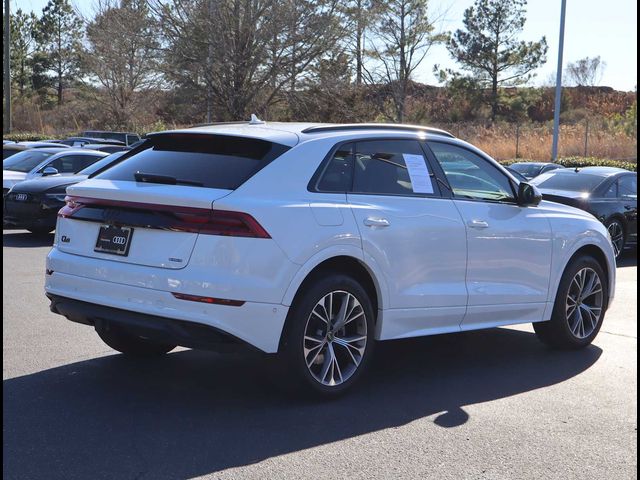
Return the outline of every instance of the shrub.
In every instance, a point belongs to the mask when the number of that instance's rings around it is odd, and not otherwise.
[[[3,134],[3,140],[8,140],[17,142],[26,141],[37,141],[54,139],[59,138],[54,136],[40,133],[33,133],[26,132],[20,133]]]
[[[570,168],[593,166],[601,166],[621,168],[632,171],[637,171],[637,163],[618,160],[606,159],[591,157],[566,157],[558,159],[557,163]]]
[[[555,162],[568,168],[579,168],[591,166],[601,166],[621,168],[636,172],[638,163],[592,157],[583,157],[573,156],[571,157],[564,157],[559,159]],[[516,159],[510,159],[506,160],[501,160],[500,163],[506,166],[519,162],[535,161],[536,160]]]

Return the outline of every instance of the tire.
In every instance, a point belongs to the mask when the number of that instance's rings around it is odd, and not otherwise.
[[[46,235],[52,232],[54,229],[48,227],[44,227],[36,228],[38,227],[34,228],[28,228],[27,230],[33,234],[36,235]]]
[[[165,354],[174,349],[178,345],[166,344],[142,338],[127,332],[124,328],[105,323],[106,324],[96,324],[96,331],[103,342],[113,349],[122,353],[128,356],[137,357],[151,357]]]
[[[624,250],[626,243],[626,230],[621,220],[616,218],[612,218],[606,221],[605,225],[611,237],[614,248],[615,254],[617,259],[621,256]]]
[[[567,266],[560,282],[554,305],[551,321],[534,323],[533,327],[539,339],[546,344],[552,347],[564,349],[576,349],[585,347],[591,343],[597,335],[603,323],[608,301],[608,287],[605,274],[601,266],[596,259],[587,255],[576,258]],[[582,276],[584,289],[579,290]],[[598,278],[591,283],[592,278]],[[600,291],[598,292],[598,281]],[[589,295],[589,291],[594,292]]]
[[[296,387],[300,387],[308,393],[313,393],[328,397],[340,395],[351,387],[367,369],[374,347],[374,312],[369,295],[359,282],[348,276],[341,274],[328,274],[315,280],[299,294],[289,312],[284,333],[281,354],[285,367],[290,372]],[[344,310],[344,328],[333,331],[322,318],[328,316],[334,327],[340,320],[341,307],[346,303]]]

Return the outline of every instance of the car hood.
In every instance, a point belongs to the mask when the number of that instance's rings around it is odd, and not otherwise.
[[[27,177],[27,173],[25,172],[20,172],[8,170],[3,170],[3,180],[23,180]]]
[[[13,187],[16,183],[21,182],[26,178],[27,174],[22,172],[18,172],[3,170],[3,189],[9,189]]]
[[[61,189],[65,187],[85,180],[89,177],[85,175],[75,175],[71,176],[62,176],[42,177],[21,182],[12,190],[16,192],[35,193],[42,192],[54,189]]]

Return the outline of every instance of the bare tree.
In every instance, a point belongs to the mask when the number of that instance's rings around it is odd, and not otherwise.
[[[569,84],[573,84],[577,86],[596,86],[601,80],[606,66],[606,62],[602,61],[599,55],[593,58],[586,57],[575,62],[569,64],[566,69],[567,80]]]
[[[296,82],[312,63],[319,60],[340,38],[337,16],[338,0],[286,0],[216,0],[212,6],[208,0],[155,0],[152,7],[160,19],[166,41],[167,65],[171,68],[172,60],[179,56],[184,75],[189,73],[210,90],[220,119],[232,119],[245,118],[253,111],[261,113],[275,101],[285,86],[295,88]]]
[[[112,121],[119,127],[131,127],[133,115],[143,100],[142,94],[150,89],[159,87],[159,78],[157,57],[159,46],[157,36],[157,24],[150,12],[146,0],[100,0],[93,21],[87,25],[88,49],[82,54],[83,65],[90,79],[99,85],[94,98],[106,107]]]
[[[444,41],[445,36],[435,33],[437,21],[428,14],[428,0],[389,0],[384,3],[378,19],[373,28],[373,37],[370,41],[370,55],[373,61],[372,66],[366,70],[367,80],[371,83],[386,85],[391,97],[394,109],[391,119],[397,122],[404,122],[406,110],[406,101],[412,76],[425,59],[431,48],[435,44]]]

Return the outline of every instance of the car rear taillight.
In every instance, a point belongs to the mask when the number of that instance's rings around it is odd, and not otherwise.
[[[73,216],[73,214],[83,207],[83,204],[79,203],[75,197],[66,196],[64,200],[65,200],[65,205],[59,210],[58,215],[59,217],[66,218]]]
[[[175,230],[215,235],[258,238],[271,238],[261,225],[250,215],[241,212],[214,210],[204,210],[201,212],[191,212],[187,213],[179,212],[174,212],[177,221],[170,227]]]
[[[102,221],[103,215],[83,215],[80,211],[85,208],[101,210],[116,210],[128,212],[140,212],[148,214],[157,214],[156,220],[145,217],[144,222],[138,225],[129,221],[126,225],[168,230],[216,235],[267,239],[271,237],[255,218],[246,213],[233,211],[166,205],[76,197],[66,196],[66,204],[58,213],[59,217],[91,221]]]

